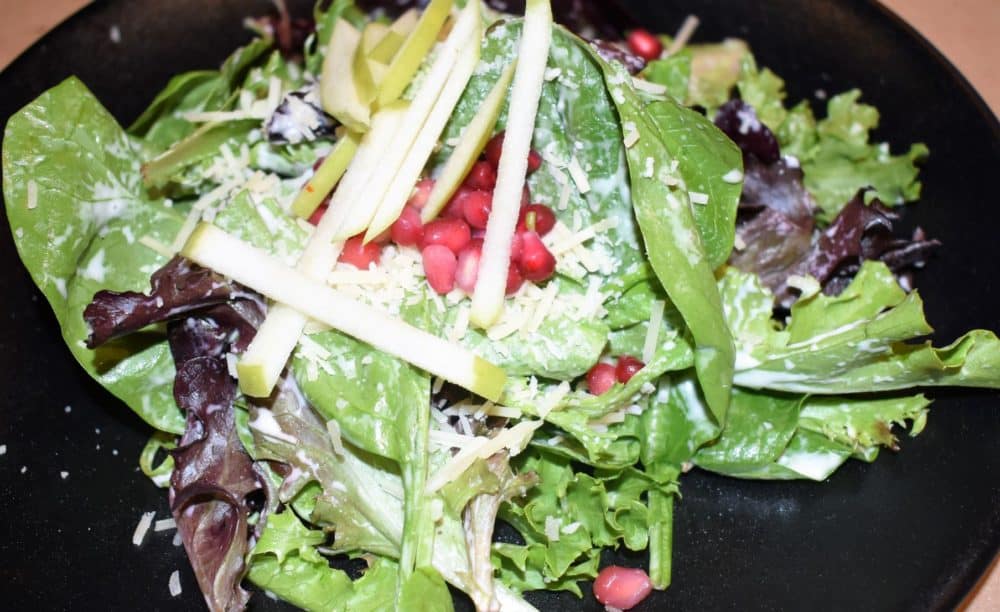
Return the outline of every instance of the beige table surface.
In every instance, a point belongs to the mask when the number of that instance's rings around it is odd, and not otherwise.
[[[1000,115],[1000,70],[997,65],[1000,55],[1000,45],[995,38],[1000,30],[1000,0],[954,0],[950,2],[939,0],[883,0],[883,3],[900,15],[926,37],[952,61],[979,92],[996,115]],[[86,4],[86,0],[44,0],[38,1],[0,0],[0,68],[5,66],[34,41],[78,8]],[[996,559],[992,568],[983,579],[965,606],[966,612],[989,612],[1000,609],[1000,568]]]

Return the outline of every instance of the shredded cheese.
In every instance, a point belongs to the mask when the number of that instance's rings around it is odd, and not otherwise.
[[[515,456],[520,453],[529,442],[534,431],[543,423],[539,421],[523,421],[511,428],[505,429],[498,433],[496,437],[488,439],[474,447],[470,446],[462,449],[455,455],[428,480],[425,487],[425,493],[431,494],[458,477],[479,458],[485,459],[502,450],[508,450],[511,456]]]
[[[457,343],[463,339],[468,331],[470,319],[470,310],[466,304],[462,304],[458,309],[455,320],[448,332],[447,339],[453,343]]]
[[[681,50],[688,42],[700,23],[698,18],[693,15],[688,15],[671,43],[664,53],[664,56],[669,56],[674,54]]]
[[[571,158],[567,167],[571,177],[576,185],[578,190],[582,194],[587,194],[590,190],[589,179],[580,164],[577,158],[575,156]]]
[[[166,531],[167,530],[176,529],[176,521],[172,518],[169,518],[156,521],[153,527],[154,532]]]
[[[662,85],[648,81],[644,79],[633,77],[632,82],[634,88],[645,93],[655,96],[664,96],[667,92],[667,88]]]
[[[611,217],[598,222],[580,230],[561,242],[553,244],[550,250],[553,255],[557,257],[594,238],[599,234],[604,232],[617,226],[617,218]]]
[[[29,209],[36,209],[38,202],[38,188],[37,183],[33,180],[28,180],[26,187],[26,207]]]
[[[547,516],[545,520],[544,530],[547,538],[550,542],[555,542],[559,540],[560,536],[560,530],[562,522],[561,518],[551,516]]]
[[[540,300],[532,315],[528,321],[526,329],[526,333],[536,333],[549,313],[555,301],[559,288],[559,282],[550,282],[546,287]]]
[[[563,380],[559,385],[545,396],[537,405],[537,411],[540,418],[545,419],[551,411],[557,407],[571,390],[569,383]]]
[[[266,117],[266,113],[247,108],[233,111],[194,111],[181,114],[181,118],[192,123],[199,123],[222,122],[241,120],[264,120]]]
[[[700,205],[707,205],[709,201],[709,196],[705,193],[694,191],[689,191],[688,194],[690,200],[693,204]]]
[[[168,586],[171,597],[176,597],[182,593],[182,588],[180,583],[179,572],[180,571],[176,570],[171,573],[169,579]]]
[[[139,238],[138,241],[141,245],[145,246],[150,249],[167,258],[171,258],[176,254],[176,250],[172,250],[170,246],[166,245],[154,238],[148,235],[144,235]]]
[[[141,516],[132,536],[132,543],[136,546],[140,546],[143,542],[147,533],[149,530],[155,516],[155,512],[144,512]]]
[[[640,135],[634,122],[629,121],[625,123],[623,127],[624,129],[623,143],[626,148],[630,148],[639,141]]]
[[[339,457],[343,457],[345,453],[338,422],[334,419],[330,419],[326,423],[327,430],[334,453]]]
[[[570,186],[568,182],[563,182],[559,198],[557,204],[557,209],[561,211],[567,210],[570,196],[571,195]]]
[[[658,341],[665,310],[665,302],[661,300],[656,300],[652,305],[649,325],[643,346],[642,357],[643,362],[648,364],[653,359]]]

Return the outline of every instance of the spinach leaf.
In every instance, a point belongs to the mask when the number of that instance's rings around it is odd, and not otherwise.
[[[588,244],[599,264],[591,269],[559,267],[556,271],[586,286],[589,276],[600,276],[605,294],[620,293],[650,274],[641,253],[640,238],[631,210],[620,126],[603,80],[601,68],[575,36],[559,26],[553,32],[548,68],[553,77],[544,83],[533,136],[533,148],[545,158],[544,167],[530,176],[528,180],[533,200],[550,205],[558,218],[570,228],[579,230],[604,220],[612,220],[615,226],[599,233]],[[460,99],[442,138],[446,145],[433,163],[441,163],[451,151],[447,143],[457,137],[472,118],[506,66],[515,60],[522,21],[512,20],[493,25],[483,41],[480,65]],[[583,192],[567,171],[571,161],[577,162],[586,175],[589,189]],[[505,108],[497,122],[498,132],[507,124]],[[559,206],[565,190],[568,197],[565,207]]]
[[[684,318],[695,344],[695,365],[710,408],[720,423],[724,422],[732,383],[734,352],[732,341],[724,322],[721,303],[710,263],[698,231],[687,192],[680,187],[681,182],[671,175],[671,162],[677,157],[667,147],[639,95],[631,85],[629,75],[621,68],[602,63],[607,85],[617,106],[623,125],[632,124],[641,136],[626,152],[631,179],[633,208],[643,235],[649,260],[667,294]]]
[[[678,162],[678,169],[683,179],[693,206],[694,216],[710,266],[716,268],[728,259],[733,247],[736,213],[742,189],[743,164],[741,150],[702,114],[671,101],[648,103],[646,110],[656,127],[663,144]],[[701,203],[695,203],[697,197]]]

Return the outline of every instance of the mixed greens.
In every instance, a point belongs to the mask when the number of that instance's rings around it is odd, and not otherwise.
[[[177,75],[126,131],[74,77],[56,85],[9,120],[3,143],[4,198],[17,252],[56,314],[68,347],[86,371],[156,430],[140,464],[154,482],[169,489],[172,513],[210,610],[242,609],[250,598],[243,581],[309,610],[452,609],[449,585],[465,593],[479,610],[527,610],[534,590],[581,592],[581,583],[598,577],[602,547],[649,550],[648,574],[620,574],[634,592],[670,585],[672,517],[682,474],[694,467],[738,478],[824,480],[849,458],[873,461],[882,447],[897,449],[894,426],[924,429],[930,401],[915,388],[944,385],[1000,388],[1000,343],[994,333],[978,329],[939,349],[923,339],[931,332],[908,272],[939,245],[919,231],[908,239],[893,235],[894,208],[919,196],[916,166],[928,153],[919,143],[900,156],[869,139],[879,115],[852,90],[832,98],[818,120],[807,101],[787,107],[781,78],[758,66],[741,40],[699,45],[665,36],[617,41],[576,13],[572,31],[554,23],[547,0],[529,0],[525,16],[505,14],[484,3],[438,0],[396,16],[339,0],[317,4],[312,20],[256,19],[257,38],[231,55],[220,68]],[[610,592],[604,580],[594,592],[608,605],[633,605]],[[493,542],[498,521],[516,530],[515,541]],[[365,565],[359,578],[337,567],[345,556]],[[468,211],[473,197],[481,198],[480,218]]]

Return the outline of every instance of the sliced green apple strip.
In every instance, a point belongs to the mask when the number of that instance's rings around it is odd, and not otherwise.
[[[337,142],[333,148],[303,187],[292,204],[291,209],[294,214],[302,218],[307,218],[311,216],[345,173],[351,160],[357,151],[361,138],[358,134],[348,130]]]
[[[341,17],[335,24],[326,50],[320,78],[320,98],[324,110],[350,129],[361,132],[366,131],[371,120],[370,99],[366,101],[363,88],[359,87],[353,72],[353,59],[361,44],[361,32]]]
[[[369,53],[369,59],[388,65],[416,26],[420,16],[420,11],[414,8],[405,12],[392,23],[389,31],[386,35]]]
[[[442,133],[470,79],[479,61],[481,38],[481,23],[477,18],[472,34],[468,37],[435,104],[398,170],[393,178],[365,235],[365,242],[370,241],[387,229],[398,219],[421,173],[438,142]],[[470,0],[469,5],[478,8],[478,3]]]
[[[297,343],[303,328],[308,319],[298,311],[280,303],[274,303],[268,310],[267,317],[256,333],[253,340],[237,363],[237,374],[241,391],[246,395],[252,397],[269,397],[287,362],[291,351]],[[286,345],[289,338],[294,339],[287,353],[277,352]],[[299,333],[288,332],[297,328]]]
[[[339,186],[331,199],[330,205],[307,244],[297,264],[298,270],[314,280],[323,280],[337,261],[342,244],[334,241],[334,236],[349,214],[367,215],[369,219],[374,212],[376,203],[357,198],[385,150],[389,146],[407,107],[405,103],[399,102],[373,115],[372,128],[363,138]],[[277,302],[269,310],[255,337],[236,365],[241,389],[247,396],[258,397],[269,396],[298,341],[308,320],[301,312]]]
[[[498,80],[485,99],[476,114],[463,131],[456,146],[437,179],[431,192],[427,203],[422,211],[422,220],[426,223],[437,216],[457,190],[487,143],[492,133],[507,96],[516,63],[511,63],[501,74]]]
[[[387,156],[391,155],[397,146],[400,132],[405,130],[404,123],[409,117],[410,104],[404,101],[398,101],[387,107],[378,111],[373,117],[371,130],[366,134],[341,184],[331,198],[330,211],[338,222],[330,228],[331,233],[325,237],[326,242],[343,241],[367,228],[377,208],[379,200],[370,195],[373,190],[385,189],[375,182]],[[324,276],[328,273],[327,269],[317,272]]]
[[[368,60],[368,54],[385,36],[389,31],[389,26],[383,23],[375,22],[369,22],[365,27],[361,34],[360,42],[355,51],[352,61],[352,71],[360,100],[370,107],[376,96],[378,85]]]
[[[522,33],[518,49],[518,62],[513,79],[504,144],[498,167],[491,214],[488,221],[478,277],[470,311],[470,321],[481,328],[488,328],[498,319],[502,311],[510,257],[510,247],[519,212],[521,194],[527,171],[527,163],[552,35],[552,13],[548,0],[528,0]]]
[[[324,283],[313,280],[298,270],[290,268],[265,252],[234,237],[208,223],[201,223],[181,251],[183,256],[250,288],[273,300],[283,303],[346,334],[492,401],[498,401],[506,381],[504,371],[460,346],[449,342],[338,293]]]
[[[401,96],[433,46],[452,8],[453,0],[432,0],[424,10],[412,31],[394,56],[376,99],[377,106],[382,107],[397,99]]]
[[[413,145],[441,95],[460,56],[472,35],[480,26],[479,6],[477,2],[469,2],[459,15],[450,34],[438,51],[434,60],[422,81],[393,140],[392,145],[379,160],[375,172],[367,182],[367,188],[360,197],[379,206],[398,174]],[[372,216],[362,217],[354,215],[341,227],[336,236],[336,240],[344,240],[367,229],[372,221]]]

